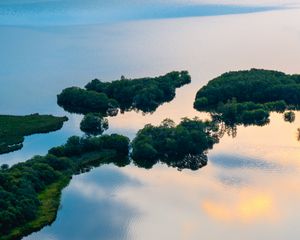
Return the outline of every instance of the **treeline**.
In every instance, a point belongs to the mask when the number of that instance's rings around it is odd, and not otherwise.
[[[139,131],[132,143],[132,153],[131,155],[134,162],[137,166],[145,168],[152,168],[157,162],[165,163],[170,166],[180,169],[188,168],[189,169],[196,170],[203,166],[207,163],[206,151],[212,148],[214,144],[219,141],[217,133],[218,127],[212,122],[206,121],[204,122],[196,118],[194,119],[183,118],[181,122],[176,126],[172,120],[168,119],[164,120],[159,126],[154,126],[149,124]]]
[[[66,117],[56,117],[51,115],[47,115],[31,114],[32,115],[22,116],[0,115],[0,154],[6,153],[17,150],[22,148],[23,146],[24,137],[30,135],[37,133],[46,133],[57,130],[62,128],[64,122],[69,119]]]
[[[146,113],[155,111],[158,106],[165,102],[171,101],[175,96],[175,89],[191,82],[191,79],[187,71],[174,71],[162,76],[151,78],[127,79],[122,76],[120,80],[116,80],[111,82],[103,82],[97,79],[95,79],[86,85],[84,89],[73,87],[65,89],[57,97],[57,101],[59,106],[63,107],[66,111],[83,114],[90,113],[100,113],[105,116],[117,115],[119,109],[123,112],[133,110],[139,110]]]
[[[226,73],[212,80],[205,86],[198,91],[194,104],[195,109],[219,114],[225,121],[249,124],[257,124],[262,125],[268,122],[269,115],[270,111],[283,112],[288,109],[298,109],[300,105],[300,75],[288,75],[281,72],[255,69],[252,69],[248,71],[239,71]]]
[[[89,169],[91,165],[95,166],[104,163],[114,162],[118,165],[124,165],[128,159],[129,143],[129,138],[119,135],[114,134],[88,138],[71,137],[65,145],[51,149],[46,156],[37,156],[23,163],[18,163],[10,168],[6,165],[2,165],[0,172],[0,239],[19,239],[23,236],[33,231],[38,229],[54,220],[59,203],[61,189],[66,186],[73,174]],[[52,186],[58,186],[59,189],[54,189],[55,196],[51,195],[44,199],[42,198]],[[47,221],[43,220],[46,216]],[[49,212],[50,208],[54,208]]]

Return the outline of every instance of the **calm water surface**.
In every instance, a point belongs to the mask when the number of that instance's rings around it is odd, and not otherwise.
[[[130,77],[155,76],[173,70],[188,69],[192,77],[192,84],[179,89],[175,100],[159,107],[154,114],[144,116],[140,113],[130,112],[110,119],[110,132],[117,132],[131,137],[147,123],[157,124],[168,116],[177,122],[184,116],[206,118],[207,116],[193,110],[192,105],[197,90],[211,79],[226,71],[253,68],[277,69],[289,73],[300,73],[300,11],[296,9],[234,15],[131,21],[89,25],[47,26],[0,26],[0,98],[0,111],[6,114],[24,114],[36,112],[70,116],[70,120],[61,131],[45,135],[36,135],[26,138],[24,148],[20,151],[0,156],[0,163],[12,164],[27,159],[36,154],[45,154],[50,147],[64,143],[69,136],[80,133],[79,128],[81,116],[67,114],[56,105],[56,94],[68,86],[82,86],[95,77],[113,81],[123,75]],[[236,138],[225,135],[209,154],[209,161],[207,166],[195,172],[187,170],[181,171],[159,164],[150,170],[141,169],[131,165],[121,169],[111,165],[103,166],[73,178],[70,185],[63,191],[61,207],[56,221],[50,226],[23,239],[63,240],[76,239],[104,240],[161,239],[197,239],[266,240],[298,239],[300,214],[300,151],[297,130],[300,125],[300,114],[296,113],[295,123],[286,123],[280,114],[272,114],[270,124],[264,127],[238,127]]]

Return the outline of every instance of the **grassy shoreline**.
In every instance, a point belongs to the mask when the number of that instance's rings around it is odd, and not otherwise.
[[[38,212],[38,217],[34,220],[21,227],[14,229],[10,234],[0,237],[1,240],[18,240],[32,233],[41,229],[46,226],[51,224],[55,221],[60,203],[62,191],[70,182],[72,176],[64,176],[58,181],[52,184],[48,187],[44,191],[40,193],[38,197],[41,203]]]
[[[93,168],[105,164],[113,163],[119,166],[124,166],[129,164],[128,158],[129,150],[129,139],[121,135],[113,134],[96,137],[82,138],[74,136],[69,138],[66,144],[55,148],[50,149],[48,154],[44,156],[36,156],[24,162],[16,164],[10,167],[0,169],[0,202],[1,206],[0,211],[0,240],[17,240],[41,229],[45,226],[50,225],[56,218],[63,189],[70,183],[72,176],[86,172]]]

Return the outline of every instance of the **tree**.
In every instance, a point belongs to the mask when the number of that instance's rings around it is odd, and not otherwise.
[[[4,171],[9,169],[9,165],[7,164],[2,164],[1,166],[1,170]]]
[[[80,129],[88,135],[101,135],[104,131],[108,129],[109,125],[108,124],[108,120],[100,115],[98,114],[88,113],[90,114],[85,115],[83,119],[80,124]]]
[[[284,119],[286,122],[290,122],[291,123],[295,121],[295,113],[291,111],[289,111],[284,114]]]
[[[132,157],[136,165],[140,167],[142,167],[148,169],[152,168],[154,164],[156,164],[158,160],[157,157],[158,152],[156,150],[152,145],[146,142],[140,142],[133,148]]]

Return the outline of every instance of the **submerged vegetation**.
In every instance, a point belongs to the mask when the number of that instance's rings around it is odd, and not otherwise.
[[[300,105],[300,75],[288,75],[281,72],[255,69],[247,71],[228,72],[212,80],[205,86],[198,91],[194,104],[195,109],[212,113],[228,123],[242,123],[246,125],[254,124],[261,125],[268,123],[269,119],[269,113],[273,111],[280,112],[290,109],[298,109]]]
[[[158,127],[149,124],[139,131],[132,143],[132,157],[136,165],[145,168],[150,168],[158,162],[165,163],[170,166],[180,169],[188,168],[189,169],[196,170],[205,165],[206,165],[207,159],[205,152],[213,147],[213,145],[219,141],[217,134],[217,126],[212,122],[206,121],[204,122],[196,118],[194,119],[183,118],[181,122],[176,126],[172,120],[168,119],[164,120]]]
[[[21,149],[23,146],[24,137],[30,135],[38,133],[46,133],[57,130],[62,128],[64,122],[69,119],[66,117],[56,117],[51,115],[47,115],[31,114],[32,115],[22,116],[0,115],[0,154],[6,153],[17,150]]]
[[[60,199],[61,191],[69,182],[72,176],[77,173],[88,170],[92,166],[96,166],[105,163],[117,162],[118,167],[128,161],[129,138],[115,134],[98,137],[84,138],[72,136],[65,145],[51,149],[46,156],[36,156],[24,163],[19,163],[9,168],[5,166],[1,168],[0,173],[0,239],[20,239],[25,235],[37,230],[50,223],[55,219]]]
[[[122,76],[120,80],[116,80],[111,82],[103,82],[97,79],[95,79],[86,85],[84,89],[73,87],[65,89],[57,97],[57,101],[59,106],[63,107],[66,111],[83,114],[92,113],[100,113],[105,116],[113,116],[117,114],[119,109],[123,112],[133,110],[140,111],[147,113],[155,111],[158,106],[165,102],[171,101],[175,96],[175,89],[191,82],[191,79],[187,71],[182,71],[180,72],[174,71],[162,76],[151,78],[128,79]]]

